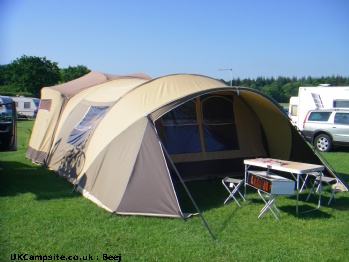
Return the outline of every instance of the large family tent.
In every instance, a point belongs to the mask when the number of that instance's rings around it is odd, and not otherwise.
[[[292,125],[281,107],[269,97],[255,90],[246,88],[229,87],[214,79],[205,76],[186,74],[176,74],[153,79],[131,88],[110,105],[101,101],[107,98],[108,94],[100,95],[100,100],[94,102],[93,97],[97,95],[97,91],[84,99],[70,110],[55,139],[57,146],[52,148],[53,152],[50,167],[62,175],[70,178],[84,196],[112,213],[172,217],[187,217],[183,213],[177,196],[175,184],[176,175],[185,180],[221,177],[227,175],[244,174],[243,158],[267,157],[322,165],[321,161]],[[74,161],[69,169],[63,168],[66,151],[72,146],[82,146],[84,162],[81,172],[71,175],[69,171],[74,170]],[[326,173],[332,173],[326,166]]]
[[[55,134],[56,126],[60,121],[60,117],[68,101],[77,94],[83,90],[88,89],[100,84],[115,80],[124,79],[126,78],[148,80],[152,78],[142,73],[138,73],[130,75],[117,75],[105,74],[100,72],[92,71],[84,76],[66,83],[54,86],[41,88],[41,100],[29,143],[26,155],[31,160],[36,163],[45,163],[52,145],[52,141]]]

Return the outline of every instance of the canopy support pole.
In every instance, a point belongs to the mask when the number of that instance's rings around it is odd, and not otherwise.
[[[199,208],[193,198],[180,174],[178,170],[174,164],[168,152],[164,146],[156,130],[152,121],[149,116],[150,115],[146,115],[155,133],[165,155],[167,159],[170,163],[172,167],[179,179],[183,186],[185,190],[192,202],[199,215],[208,231],[212,238],[217,242],[218,242],[218,239],[215,237],[206,221],[203,216]]]

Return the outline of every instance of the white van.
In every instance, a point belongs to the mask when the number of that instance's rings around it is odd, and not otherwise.
[[[35,118],[37,113],[40,101],[40,99],[36,98],[27,97],[21,96],[17,96],[19,97],[11,97],[15,103],[16,104],[17,116],[20,117],[26,117]]]

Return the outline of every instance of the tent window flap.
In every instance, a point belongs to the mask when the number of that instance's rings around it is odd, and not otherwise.
[[[78,123],[70,134],[67,143],[77,146],[84,142],[88,133],[93,127],[97,125],[97,124],[104,115],[109,107],[107,106],[90,106],[81,121]]]

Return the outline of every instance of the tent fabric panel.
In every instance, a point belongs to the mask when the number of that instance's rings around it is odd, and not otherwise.
[[[261,119],[259,119],[257,114],[251,108],[242,97],[235,94],[234,97],[234,106],[235,122],[236,124],[239,143],[239,150],[234,151],[237,158],[241,157],[262,156],[266,156],[267,154],[265,147],[263,143],[262,132],[263,134],[262,128]]]
[[[123,196],[132,172],[143,138],[147,123],[147,119],[141,119],[127,130],[114,139],[94,160],[93,163],[85,173],[78,178],[78,185],[82,188],[87,191],[107,207],[115,212]]]
[[[142,84],[146,82],[147,81],[143,79],[133,78],[128,78],[124,79],[120,79],[111,81],[101,85],[96,86],[96,89],[91,92],[88,93],[90,94],[85,95],[84,100],[92,101],[97,102],[113,102],[118,100],[123,96],[133,89]]]
[[[39,109],[37,114],[28,145],[31,151],[27,153],[27,157],[35,162],[40,163],[44,163],[45,158],[43,157],[47,156],[50,150],[52,142],[52,138],[54,134],[56,125],[59,120],[60,113],[66,101],[58,92],[46,88],[42,88],[41,94],[42,99],[50,99],[51,103],[50,110],[43,109]],[[37,154],[33,153],[33,150],[38,152]]]
[[[92,71],[91,72],[81,77],[65,83],[59,85],[48,87],[49,88],[53,90],[55,90],[59,92],[64,96],[65,96],[69,98],[83,89],[108,81],[108,76],[100,72]]]
[[[128,183],[127,188],[121,202],[116,211],[117,212],[128,213],[149,214],[164,216],[170,215],[179,217],[182,212],[181,212],[166,163],[159,141],[150,123],[148,123],[133,172]]]
[[[281,110],[272,102],[271,98],[267,98],[265,95],[259,94],[251,90],[243,89],[245,90],[240,90],[240,95],[257,116],[262,126],[267,141],[269,153],[269,157],[281,159],[289,159],[291,151],[292,145],[292,136],[289,125],[289,120]]]
[[[26,153],[26,157],[32,160],[36,163],[40,163],[43,164],[47,158],[48,157],[48,153],[46,152],[36,150],[29,146],[28,147]]]

